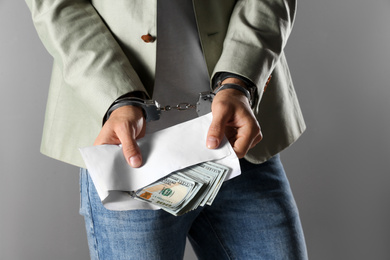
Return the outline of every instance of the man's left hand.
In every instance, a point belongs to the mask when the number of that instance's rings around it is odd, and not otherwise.
[[[249,101],[245,95],[239,91],[234,89],[225,89],[218,92],[214,98],[212,104],[212,112],[213,118],[208,132],[206,144],[208,148],[213,149],[217,148],[220,144],[225,134],[238,157],[239,158],[243,158],[249,150],[262,140],[262,134],[259,124],[254,115],[249,103]]]

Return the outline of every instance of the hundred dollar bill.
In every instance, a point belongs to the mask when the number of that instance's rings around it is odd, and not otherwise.
[[[178,174],[183,175],[183,176],[189,178],[197,183],[202,185],[198,192],[195,194],[191,200],[181,211],[183,213],[196,209],[201,203],[203,201],[209,190],[210,185],[211,176],[204,175],[202,176],[197,172],[193,170],[189,169],[184,170]]]
[[[205,171],[202,167],[201,167],[197,165],[192,167],[186,171],[187,175],[194,179],[197,178],[204,182],[205,182],[205,187],[199,197],[198,195],[198,200],[192,204],[195,210],[198,206],[204,206],[210,195],[212,191],[213,185],[214,183],[219,177],[218,173]]]
[[[219,177],[220,178],[216,179],[211,188],[212,191],[207,198],[207,202],[206,203],[207,205],[211,205],[220,189],[229,171],[229,168],[220,164],[218,164],[213,162],[209,162],[207,163],[203,163],[198,166],[204,169],[205,171],[217,173]]]
[[[222,184],[226,177],[228,172],[229,172],[229,168],[224,166],[223,165],[211,162],[206,162],[208,163],[202,163],[192,167],[195,171],[205,174],[210,176],[210,175],[215,177],[210,184],[209,191],[207,195],[205,197],[201,205],[202,206],[206,205],[211,205]]]
[[[210,162],[206,162],[174,172],[167,176],[143,188],[133,192],[128,192],[132,197],[136,199],[151,203],[160,207],[164,210],[176,216],[181,215],[189,211],[194,210],[200,206],[211,205],[217,194],[229,170],[229,168],[219,164]]]
[[[165,207],[173,209],[179,208],[181,204],[183,204],[190,195],[196,185],[195,182],[191,181],[188,179],[184,179],[179,176],[171,175],[158,181],[135,192],[135,198],[137,198],[151,203],[161,207]]]

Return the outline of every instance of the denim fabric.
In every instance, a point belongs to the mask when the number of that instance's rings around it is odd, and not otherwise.
[[[108,211],[104,208],[88,175],[87,170],[81,169],[80,179],[81,191],[81,201],[80,214],[84,215],[85,220],[91,259],[117,260],[124,259],[183,259],[186,237],[187,235],[199,259],[264,259],[268,260],[277,259],[307,259],[306,247],[296,205],[293,198],[283,167],[278,155],[258,166],[241,159],[242,174],[235,178],[224,183],[212,206],[207,206],[178,217],[173,216],[161,210]]]

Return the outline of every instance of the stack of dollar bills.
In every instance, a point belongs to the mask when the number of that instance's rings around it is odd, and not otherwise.
[[[151,203],[172,214],[178,216],[195,209],[200,206],[211,205],[215,198],[229,170],[229,168],[217,163],[209,162],[205,162],[172,173],[161,179],[147,186],[136,191],[128,192],[135,199]]]

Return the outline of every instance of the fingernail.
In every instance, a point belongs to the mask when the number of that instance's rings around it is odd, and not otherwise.
[[[138,155],[134,156],[133,156],[129,158],[129,162],[131,166],[137,168],[135,167],[140,167],[142,163],[142,160],[140,156]]]
[[[217,138],[210,136],[212,137],[208,137],[207,139],[207,143],[206,144],[209,149],[214,149],[218,147],[219,143]]]

